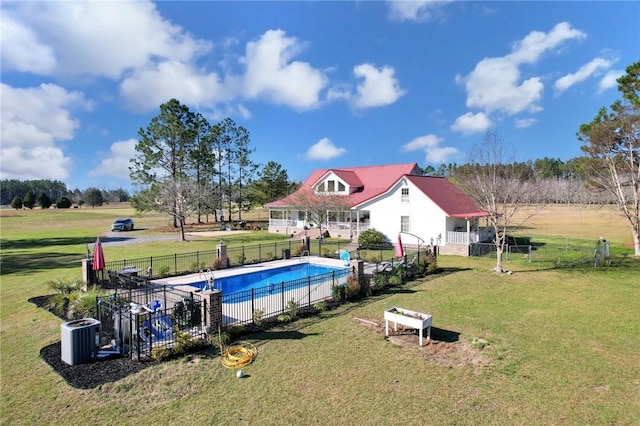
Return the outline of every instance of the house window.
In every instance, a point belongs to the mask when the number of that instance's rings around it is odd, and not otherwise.
[[[345,189],[345,185],[341,182],[338,182],[338,191],[340,192],[344,192],[346,188]]]
[[[317,186],[316,192],[323,193],[321,192],[325,192],[325,183],[323,182]]]
[[[401,232],[406,233],[410,233],[410,217],[408,216],[401,216]]]
[[[409,202],[409,188],[401,188],[401,202]]]
[[[328,189],[327,187],[327,192],[335,192],[335,181],[331,180],[327,182]]]

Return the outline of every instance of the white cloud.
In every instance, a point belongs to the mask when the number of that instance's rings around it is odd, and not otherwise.
[[[123,179],[129,179],[129,170],[130,160],[135,157],[136,153],[135,148],[137,141],[136,139],[129,139],[127,140],[114,142],[111,146],[108,154],[103,158],[98,166],[89,172],[89,176],[108,176]]]
[[[452,0],[442,0],[438,1],[430,0],[407,0],[395,1],[393,0],[388,2],[391,18],[402,21],[415,21],[419,22],[429,20],[432,16],[432,12],[450,2]]]
[[[0,94],[2,114],[0,116],[0,125],[2,137],[0,174],[3,179],[8,178],[26,179],[35,178],[65,179],[69,174],[70,158],[65,156],[62,149],[56,146],[58,142],[72,139],[79,125],[78,121],[72,117],[69,110],[74,107],[89,108],[88,104],[81,93],[68,91],[54,84],[43,84],[39,87],[23,89],[0,83]]]
[[[329,160],[337,157],[347,153],[347,149],[337,147],[333,144],[331,140],[327,138],[323,138],[309,148],[306,153],[306,158],[310,160]]]
[[[360,64],[354,68],[354,75],[358,78],[364,79],[357,86],[357,92],[353,101],[356,108],[366,108],[383,106],[391,104],[395,102],[406,93],[401,89],[399,83],[394,75],[395,71],[392,67],[384,66],[380,69],[370,64]]]
[[[521,40],[517,41],[513,44],[512,52],[502,57],[485,58],[479,62],[471,73],[464,77],[457,76],[456,80],[464,85],[467,92],[466,106],[481,109],[487,113],[500,112],[511,115],[522,112],[536,112],[542,109],[539,104],[544,86],[540,78],[534,76],[522,81],[520,67],[525,64],[532,64],[537,62],[544,53],[551,51],[557,51],[565,41],[587,37],[583,32],[573,29],[569,23],[563,22],[558,24],[548,33],[534,31]]]
[[[303,50],[304,46],[295,38],[286,36],[285,32],[281,30],[269,30],[264,33],[258,41],[248,43],[246,49],[246,55],[243,61],[246,66],[242,96],[249,99],[262,98],[274,103],[286,105],[298,109],[311,109],[320,105],[320,93],[327,84],[328,80],[322,71],[314,68],[308,63],[291,60]]]
[[[0,16],[0,38],[2,41],[2,49],[0,49],[0,55],[3,71],[9,71],[16,70],[20,72],[29,72],[44,75],[48,74],[56,67],[56,60],[53,51],[51,47],[41,43],[33,30],[13,18],[11,10],[5,10]]]
[[[139,70],[130,77],[125,79],[120,86],[120,94],[126,101],[128,106],[138,111],[144,111],[153,109],[173,98],[179,99],[183,104],[210,106],[233,99],[235,95],[231,87],[223,84],[215,73],[205,74],[199,73],[189,65],[181,62],[171,61],[167,61],[145,68]]]
[[[424,151],[426,154],[426,162],[434,164],[447,162],[450,157],[459,154],[459,149],[452,147],[443,147],[439,144],[445,140],[443,139],[431,134],[428,135],[420,136],[403,145],[401,149],[403,152]]]
[[[516,119],[515,122],[515,127],[518,128],[528,128],[535,124],[538,120],[534,118],[527,118],[525,119]]]
[[[466,135],[483,132],[487,130],[492,124],[491,120],[485,112],[473,113],[470,112],[458,117],[451,126],[451,130],[460,132]]]
[[[554,82],[554,89],[558,94],[563,92],[572,86],[585,80],[595,75],[599,75],[610,68],[615,62],[615,61],[602,58],[596,58],[579,68],[577,72],[565,75]]]
[[[625,70],[609,70],[603,77],[600,81],[598,85],[598,93],[601,93],[609,89],[617,87],[618,85],[617,79],[625,74]]]
[[[130,2],[15,2],[5,13],[15,21],[17,27],[24,27],[19,33],[21,43],[10,47],[7,57],[11,60],[7,65],[14,68],[27,61],[20,58],[16,50],[28,46],[35,46],[39,49],[30,55],[35,56],[43,52],[48,53],[48,62],[55,62],[55,67],[40,67],[39,72],[36,67],[31,71],[62,76],[101,76],[114,79],[120,78],[124,73],[158,61],[170,60],[177,61],[189,61],[212,48],[209,42],[194,38],[178,26],[173,25],[161,16],[152,2],[146,1]],[[3,50],[8,45],[3,42]],[[5,57],[3,52],[3,67]]]

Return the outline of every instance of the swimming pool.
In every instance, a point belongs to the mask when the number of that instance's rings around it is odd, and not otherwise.
[[[290,265],[230,276],[222,277],[215,277],[215,272],[211,273],[214,279],[213,284],[207,280],[188,284],[200,290],[209,289],[212,285],[213,289],[221,290],[223,294],[229,294],[254,289],[269,287],[286,282],[300,280],[300,285],[305,285],[305,282],[301,279],[320,275],[329,274],[333,272],[343,272],[349,269],[319,265],[307,263],[300,263],[298,264]]]

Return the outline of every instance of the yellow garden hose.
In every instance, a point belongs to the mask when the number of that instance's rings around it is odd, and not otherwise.
[[[257,348],[252,344],[248,342],[239,342],[237,346],[231,346],[222,354],[221,361],[222,365],[227,368],[240,368],[252,363],[257,356],[258,352]]]

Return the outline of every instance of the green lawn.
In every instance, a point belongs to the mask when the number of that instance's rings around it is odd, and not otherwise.
[[[215,351],[156,364],[135,375],[89,390],[73,389],[38,356],[41,348],[60,340],[60,319],[28,302],[28,298],[49,293],[45,281],[63,277],[80,278],[80,260],[86,253],[85,244],[95,241],[96,229],[106,230],[115,217],[127,212],[84,211],[76,212],[21,212],[19,217],[2,214],[2,273],[0,285],[1,424],[356,424],[360,425],[401,424],[543,424],[547,425],[638,424],[640,404],[640,262],[628,257],[607,268],[554,269],[550,263],[528,262],[519,257],[504,265],[515,273],[498,276],[491,272],[494,260],[440,256],[439,263],[445,272],[355,303],[263,333],[245,336],[260,349],[258,358],[244,370],[248,377],[237,379],[233,371],[222,367]],[[433,314],[434,337],[459,336],[456,342],[441,342],[420,348],[415,344],[401,347],[385,339],[382,329],[365,326],[354,317],[382,323],[383,311],[393,305]],[[137,253],[144,255],[198,250],[199,243],[164,242],[127,248],[122,257]],[[163,224],[167,220],[153,216],[136,218],[136,223]],[[121,252],[112,247],[106,254],[116,259]],[[538,235],[534,226],[526,231],[531,235]],[[616,248],[629,243],[614,241]]]

